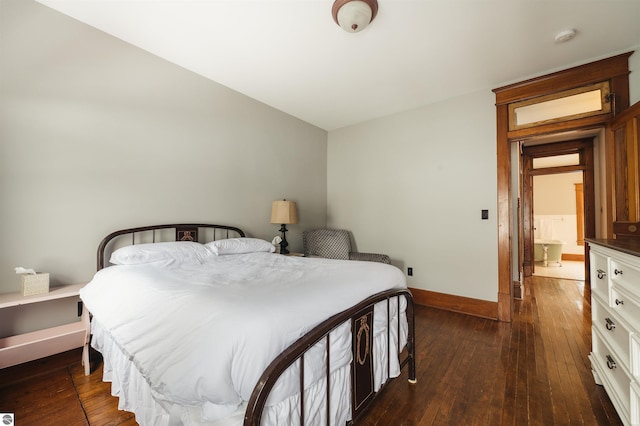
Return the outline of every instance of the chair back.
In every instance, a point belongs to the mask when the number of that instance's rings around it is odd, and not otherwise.
[[[316,256],[333,259],[341,259],[348,260],[351,249],[350,233],[346,230],[332,229],[318,229],[303,232],[303,243],[305,256]]]

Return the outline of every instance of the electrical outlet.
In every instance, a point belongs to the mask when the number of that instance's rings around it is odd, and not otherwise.
[[[407,272],[408,276],[413,276],[413,269],[412,267],[408,267]]]

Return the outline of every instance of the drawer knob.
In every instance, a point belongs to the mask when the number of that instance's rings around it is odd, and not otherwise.
[[[623,273],[623,271],[622,270],[614,269],[614,274],[617,275],[622,275]]]
[[[607,330],[611,331],[611,330],[615,329],[615,324],[611,319],[607,317],[605,320],[606,324],[605,325],[607,329]]]
[[[597,275],[598,279],[602,279],[606,276],[606,272],[604,270],[600,269],[597,270]]]
[[[624,303],[624,301],[617,299],[615,299],[615,304],[618,305],[623,305]]]
[[[607,355],[607,367],[610,369],[614,369],[618,366],[617,365],[614,359],[609,355]]]

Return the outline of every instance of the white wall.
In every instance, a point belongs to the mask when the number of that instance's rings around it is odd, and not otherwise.
[[[630,104],[632,105],[637,102],[640,102],[640,44],[634,48],[634,52],[629,58],[629,67],[631,72],[629,76],[630,92]]]
[[[269,239],[278,234],[279,225],[269,224],[271,200],[285,198],[298,201],[300,224],[289,226],[290,249],[302,250],[301,231],[326,225],[326,132],[152,55],[36,3],[19,0],[1,0],[0,19],[0,293],[19,290],[19,282],[12,268],[20,265],[51,273],[52,285],[87,282],[94,274],[96,248],[103,236],[116,229],[158,223],[187,222],[219,223],[240,226],[252,236]]]
[[[497,250],[496,193],[497,183],[495,97],[489,89],[392,116],[329,132],[328,161],[328,225],[351,230],[359,251],[380,252],[390,254],[393,263],[403,269],[411,266],[415,274],[407,279],[410,287],[497,302]],[[489,220],[481,220],[481,209],[489,209]]]
[[[533,200],[534,214],[547,215],[559,215],[576,214],[576,210],[575,183],[582,183],[582,172],[573,172],[567,173],[533,176]]]
[[[409,266],[414,268],[414,277],[407,277],[410,287],[497,302],[497,224],[495,220],[497,183],[495,111],[495,96],[489,89],[448,100],[418,109],[329,132],[328,173],[328,226],[351,229],[359,250],[389,253],[393,263],[405,270]],[[640,53],[635,53],[629,59],[631,104],[640,101]],[[489,209],[489,221],[480,220],[480,209]]]

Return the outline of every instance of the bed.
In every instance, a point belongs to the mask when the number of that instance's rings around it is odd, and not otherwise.
[[[98,248],[98,272],[80,295],[91,316],[91,346],[103,356],[103,380],[111,382],[113,396],[119,396],[119,408],[133,412],[141,425],[202,424],[221,425],[346,424],[358,419],[388,380],[399,375],[406,365],[410,382],[415,383],[413,302],[402,272],[389,264],[343,260],[313,259],[274,254],[271,243],[246,236],[239,227],[204,224],[175,224],[132,228],[114,232],[103,239]]]

